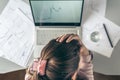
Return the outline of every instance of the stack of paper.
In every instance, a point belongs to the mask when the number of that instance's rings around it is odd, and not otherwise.
[[[82,39],[87,48],[98,53],[107,57],[111,57],[112,53],[112,52],[114,49],[114,48],[119,40],[120,40],[120,27],[119,27],[115,24],[107,19],[99,15],[94,12],[91,13],[91,14],[84,24],[83,27],[82,31],[83,33]],[[96,31],[100,33],[99,36],[100,40],[97,42],[92,41],[91,38],[91,34],[94,32]],[[103,25],[104,24],[105,24],[107,28],[109,35],[113,45],[113,49],[111,46],[108,38],[104,28]]]
[[[20,2],[19,4],[22,3],[21,7],[18,4],[18,2],[14,2],[18,0],[10,0],[8,4],[5,8],[0,17],[0,57],[2,57],[9,60],[10,61],[11,61],[21,66],[26,67],[27,64],[29,59],[32,54],[34,47],[34,34],[35,28],[34,30],[34,25],[31,18],[30,17],[25,15],[25,12],[24,13],[20,10],[25,9],[23,11],[26,11],[28,9],[26,5],[26,3],[25,5],[22,1],[18,1]],[[24,5],[24,9],[23,6],[22,5]],[[23,9],[19,9],[21,8],[22,8]]]

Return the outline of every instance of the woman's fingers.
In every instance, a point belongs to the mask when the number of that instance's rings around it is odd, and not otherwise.
[[[56,39],[56,41],[60,42],[61,38],[65,37],[66,34],[65,34],[61,36]]]
[[[76,40],[80,41],[80,44],[82,44],[82,43],[78,35],[76,34],[65,34],[61,36],[56,39],[56,41],[61,42],[65,40],[65,38],[67,43],[68,43],[72,41],[73,39]]]
[[[61,36],[56,39],[56,41],[61,42],[68,38],[70,35],[71,34],[65,34]]]
[[[72,34],[74,35],[70,35],[66,41],[68,43],[72,41],[72,40],[76,40],[80,41],[80,39],[78,35],[76,34]]]
[[[79,36],[76,34],[69,36],[67,40],[65,41],[68,43],[72,41],[73,40],[78,40],[81,46],[82,45],[83,45],[82,41],[81,41]]]

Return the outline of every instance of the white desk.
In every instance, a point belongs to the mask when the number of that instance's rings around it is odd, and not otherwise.
[[[119,55],[120,51],[120,40],[119,42],[115,48],[114,50],[111,58],[107,58],[103,56],[96,53],[95,52],[93,61],[94,67],[94,71],[99,72],[104,74],[113,75],[120,75],[120,68],[119,70],[120,66],[120,61],[119,63],[120,59],[120,53]],[[23,69],[23,68],[17,65],[2,58],[0,58],[0,73],[3,73],[16,70]],[[0,13],[1,11],[4,7],[8,1],[9,0],[1,0],[0,3]],[[39,56],[38,55],[38,54],[40,51],[42,47],[38,46],[37,48],[36,46],[35,57]],[[25,1],[28,2],[28,0]]]

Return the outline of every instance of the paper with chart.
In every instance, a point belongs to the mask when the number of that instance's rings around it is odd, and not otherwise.
[[[1,55],[0,57],[2,57],[11,61],[21,66],[26,67],[26,65],[29,59],[32,54],[34,46],[34,26],[32,22],[18,9],[13,10],[15,11],[10,11],[6,10],[2,16],[1,14],[0,23],[1,23],[0,26],[0,49]],[[9,11],[9,14],[4,14],[7,13],[8,13]]]
[[[93,12],[92,14],[87,20],[84,24],[83,27],[83,32],[82,30],[83,34],[82,39],[87,48],[91,50],[101,54],[102,55],[106,56],[107,57],[111,57],[112,53],[112,52],[114,48],[111,47],[107,36],[104,28],[103,27],[103,23],[105,24],[108,30],[108,32],[112,41],[114,47],[115,47],[117,43],[120,39],[120,27],[118,27],[118,26],[107,19]],[[96,31],[100,33],[99,38],[100,36],[100,40],[97,42],[93,42],[91,39],[91,33],[95,32],[93,31]]]

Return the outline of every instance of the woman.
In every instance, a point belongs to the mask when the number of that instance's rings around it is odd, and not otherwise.
[[[56,39],[51,40],[43,49],[41,53],[41,55],[39,59],[35,60],[32,66],[29,66],[31,67],[27,69],[25,77],[25,80],[94,80],[93,73],[93,65],[91,59],[92,61],[92,53],[87,50],[87,49],[82,43],[78,35],[74,34],[66,34],[61,36]]]

